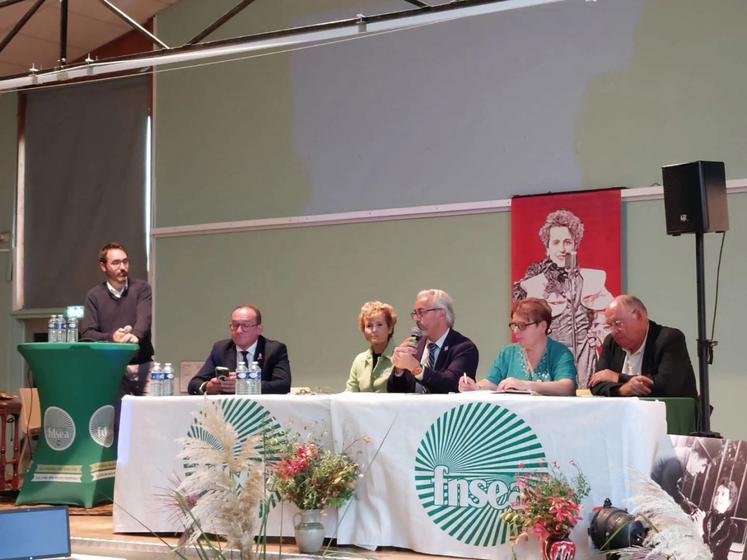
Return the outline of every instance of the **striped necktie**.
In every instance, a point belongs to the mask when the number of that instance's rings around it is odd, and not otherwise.
[[[436,353],[439,347],[436,343],[429,342],[427,346],[428,354],[428,363],[427,365],[433,369],[435,369],[436,361]]]
[[[426,347],[428,354],[428,358],[427,363],[424,365],[434,370],[436,361],[436,353],[438,349],[438,345],[435,343],[429,342]],[[429,392],[422,383],[416,380],[415,387],[415,393],[425,393]]]

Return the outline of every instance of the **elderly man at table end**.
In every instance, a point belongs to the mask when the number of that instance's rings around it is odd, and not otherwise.
[[[207,360],[189,384],[189,394],[233,394],[235,390],[235,369],[240,360],[249,366],[253,361],[257,361],[262,371],[261,390],[263,394],[284,394],[290,392],[291,380],[291,373],[286,344],[263,337],[262,314],[258,308],[250,305],[242,305],[235,308],[231,315],[230,330],[231,338],[222,340],[215,343]],[[215,374],[216,367],[227,367],[231,374],[224,379],[217,378]]]
[[[609,304],[604,313],[611,332],[605,339],[597,366],[598,371],[592,376],[589,382],[593,395],[618,396],[686,397],[697,398],[695,376],[687,349],[684,335],[680,330],[660,325],[649,319],[647,309],[640,299],[631,295],[620,295]]]
[[[454,324],[453,300],[445,291],[437,289],[428,289],[420,292],[417,296],[414,310],[411,314],[422,334],[421,339],[411,336],[395,349],[392,356],[394,370],[389,379],[387,388],[388,392],[442,393],[457,392],[460,377],[465,374],[474,379],[476,375],[479,357],[478,349],[473,342],[452,328]]]

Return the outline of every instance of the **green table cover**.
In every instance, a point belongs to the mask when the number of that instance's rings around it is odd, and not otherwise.
[[[678,397],[646,397],[641,400],[660,401],[665,403],[666,409],[667,433],[671,435],[688,435],[697,430],[697,402],[694,398]]]
[[[135,344],[103,343],[27,343],[18,345],[19,351],[29,364],[39,393],[42,427],[37,448],[30,468],[26,473],[16,504],[62,504],[81,505],[89,509],[98,503],[112,501],[116,460],[116,448],[114,440],[114,424],[115,406],[120,396],[120,386],[126,366],[139,347]]]

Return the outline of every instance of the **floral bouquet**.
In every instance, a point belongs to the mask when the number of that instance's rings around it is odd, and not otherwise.
[[[581,508],[580,503],[590,490],[588,483],[576,463],[571,461],[578,472],[571,482],[559,469],[557,463],[553,463],[549,472],[540,472],[524,473],[517,476],[517,484],[520,495],[516,503],[512,504],[511,509],[502,515],[503,519],[522,533],[532,531],[540,541],[565,539],[579,520]]]
[[[278,451],[278,460],[272,471],[274,487],[285,499],[293,503],[301,510],[322,509],[330,507],[340,507],[353,495],[356,483],[360,475],[360,466],[345,453],[336,453],[323,447],[315,441],[302,441],[297,437],[288,436]]]

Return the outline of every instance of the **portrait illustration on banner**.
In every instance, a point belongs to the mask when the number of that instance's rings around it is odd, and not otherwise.
[[[601,345],[609,331],[605,321],[604,310],[620,290],[620,193],[616,190],[609,191],[517,198],[512,201],[512,303],[531,297],[546,299],[552,311],[551,337],[567,346],[573,352],[578,372],[578,388],[586,388],[590,377],[595,371]]]

